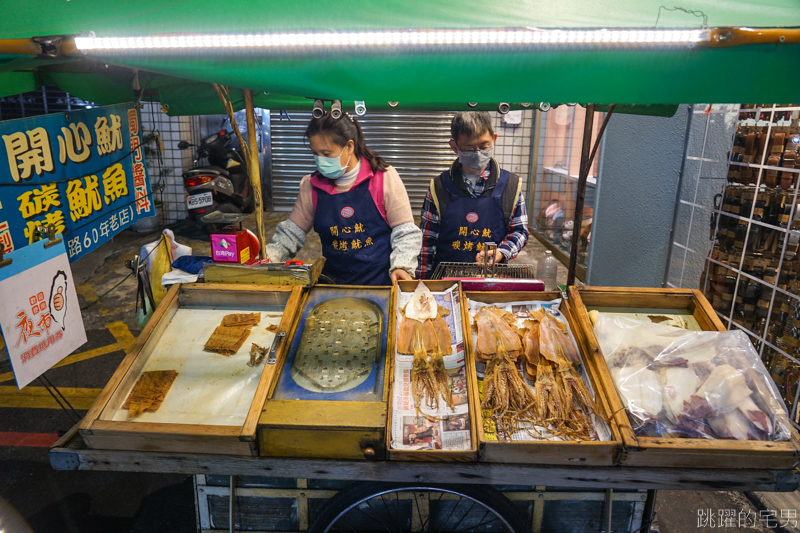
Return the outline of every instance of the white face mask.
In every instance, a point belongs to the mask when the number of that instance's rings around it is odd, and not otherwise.
[[[484,150],[482,150],[463,152],[457,149],[459,158],[463,168],[473,171],[482,171],[493,157],[493,153],[494,145],[489,148]]]

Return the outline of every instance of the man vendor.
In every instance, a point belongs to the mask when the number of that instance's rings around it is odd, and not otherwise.
[[[429,279],[439,262],[484,262],[485,243],[498,243],[495,256],[488,261],[505,262],[516,257],[527,242],[529,234],[527,212],[519,176],[501,168],[493,156],[496,137],[489,112],[458,112],[452,120],[450,146],[458,156],[449,169],[432,180],[422,207],[420,227],[422,231],[422,245],[416,273],[418,279]]]

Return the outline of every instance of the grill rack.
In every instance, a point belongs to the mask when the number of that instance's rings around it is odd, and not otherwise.
[[[472,278],[487,277],[511,279],[536,279],[534,265],[526,264],[508,264],[502,263],[491,266],[490,265],[484,274],[484,265],[475,263],[447,262],[443,262],[438,264],[431,278],[434,280],[440,280],[444,278]]]

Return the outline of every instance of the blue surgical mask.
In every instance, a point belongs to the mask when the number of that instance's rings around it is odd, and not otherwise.
[[[459,161],[461,162],[463,168],[473,171],[481,171],[489,163],[493,156],[493,151],[494,147],[493,146],[487,149],[475,151],[465,152],[458,150]]]
[[[318,171],[324,176],[330,179],[335,180],[339,178],[344,174],[349,163],[350,158],[345,166],[342,166],[340,162],[340,158],[344,150],[344,147],[337,157],[329,157],[314,155],[314,157]]]

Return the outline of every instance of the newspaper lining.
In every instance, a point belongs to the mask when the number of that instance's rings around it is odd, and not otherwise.
[[[451,410],[440,398],[439,409],[431,410],[421,404],[419,412],[425,416],[418,416],[411,390],[411,373],[413,366],[413,355],[398,354],[395,347],[394,360],[394,378],[392,408],[391,448],[398,450],[470,450],[472,446],[470,432],[468,385],[465,363],[465,353],[458,287],[456,283],[444,292],[432,292],[437,304],[448,310],[449,314],[443,317],[451,333],[452,353],[443,357],[445,366],[448,372],[455,410]],[[397,297],[396,322],[398,328],[403,316],[401,311],[410,300],[413,293],[399,291]]]
[[[474,318],[480,308],[487,306],[494,306],[511,313],[528,312],[543,308],[556,319],[566,325],[569,339],[577,347],[577,343],[570,326],[564,315],[560,310],[562,299],[556,299],[548,301],[506,302],[486,303],[472,300],[468,300],[470,326],[474,322]],[[534,431],[525,430],[526,425],[510,435],[511,441],[539,441],[543,440],[562,441],[569,441],[562,437],[548,437],[549,433],[546,427],[536,426]],[[607,424],[594,415],[590,415],[594,431],[593,440],[608,441],[612,438],[610,430]],[[487,441],[495,441],[500,439],[496,432],[494,421],[487,420],[491,415],[490,410],[482,410],[484,436]],[[482,400],[483,382],[483,372],[485,368],[485,363],[476,361],[479,396]],[[581,368],[580,377],[596,401],[596,394],[591,383],[586,374],[585,370]],[[527,379],[518,362],[516,367],[525,383],[536,393],[534,382]],[[470,341],[475,352],[476,335],[472,334]],[[522,327],[525,318],[518,317],[518,327]],[[585,366],[582,355],[578,349],[578,354],[582,362],[582,367]]]

